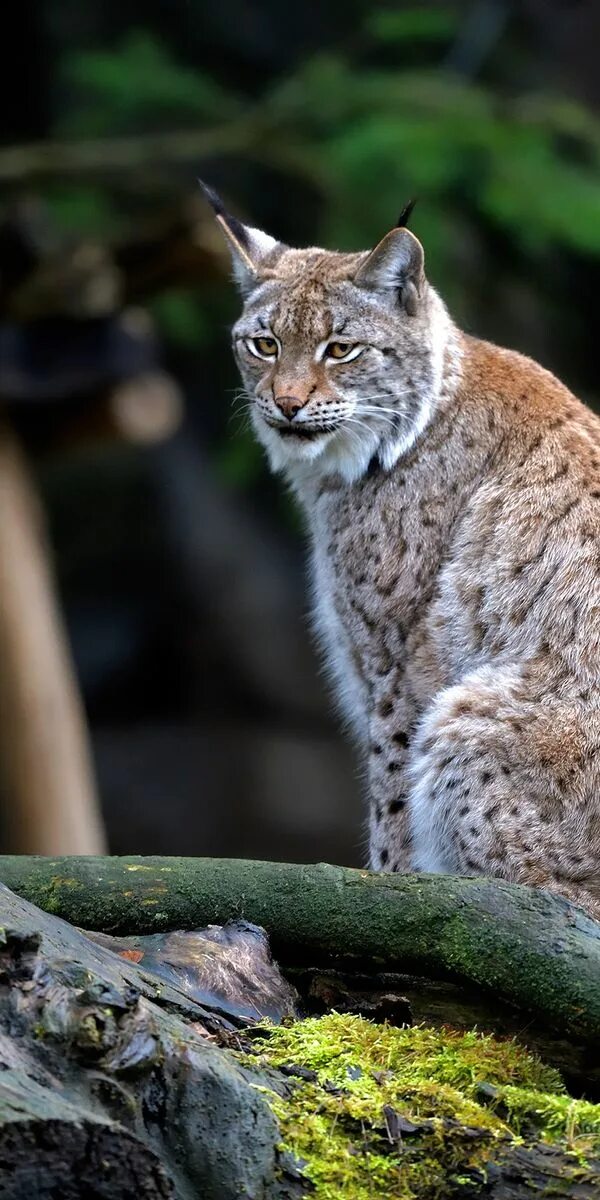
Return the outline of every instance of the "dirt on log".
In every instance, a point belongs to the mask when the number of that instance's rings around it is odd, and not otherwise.
[[[574,905],[543,891],[477,877],[378,874],[323,864],[309,866],[254,861],[189,858],[45,858],[0,856],[0,880],[34,905],[81,926],[117,935],[197,928],[243,918],[265,928],[277,960],[284,966],[319,965],[397,971],[433,980],[453,980],[474,994],[506,1003],[531,1016],[560,1037],[596,1050],[600,1045],[600,926]]]

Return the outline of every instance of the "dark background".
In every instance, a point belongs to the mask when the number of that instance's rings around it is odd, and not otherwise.
[[[599,283],[600,209],[597,53],[600,11],[592,0],[387,4],[350,0],[282,6],[281,1],[202,3],[197,0],[23,0],[7,12],[0,48],[0,328],[0,389],[29,451],[47,510],[59,588],[91,729],[102,803],[112,851],[245,855],[255,857],[360,862],[362,854],[360,783],[351,753],[340,737],[308,633],[301,522],[279,483],[270,479],[233,398],[237,384],[227,331],[238,309],[212,221],[196,191],[199,173],[219,189],[234,212],[291,243],[366,249],[386,231],[410,196],[420,198],[411,225],[425,245],[429,274],[463,327],[534,355],[592,405],[598,399],[594,310]],[[144,445],[118,438],[81,436],[81,413],[106,387],[105,372],[127,379],[138,371],[129,346],[116,361],[106,333],[122,313],[155,329],[147,354],[174,380],[184,399],[184,419],[173,436]],[[56,264],[83,247],[110,299],[85,305],[77,287],[56,278]],[[187,235],[176,270],[171,236],[155,279],[144,279],[144,242],[185,217]],[[22,385],[5,383],[16,355]],[[76,356],[86,380],[71,382]],[[39,372],[39,336],[48,367]]]

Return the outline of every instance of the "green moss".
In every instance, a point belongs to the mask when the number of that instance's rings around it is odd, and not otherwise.
[[[556,1095],[514,1086],[501,1089],[499,1101],[507,1113],[507,1120],[514,1134],[527,1134],[534,1130],[540,1140],[552,1143],[565,1143],[569,1149],[586,1154],[600,1152],[600,1105],[583,1100],[575,1100],[567,1094]]]
[[[321,1079],[346,1084],[349,1069],[360,1065],[364,1072],[386,1069],[400,1075],[408,1083],[434,1080],[467,1091],[483,1080],[496,1084],[513,1084],[549,1092],[564,1092],[560,1074],[526,1052],[515,1040],[501,1040],[474,1032],[459,1033],[449,1029],[437,1029],[425,1026],[399,1029],[388,1025],[375,1024],[359,1017],[331,1013],[326,1017],[298,1022],[288,1027],[276,1027],[270,1030],[268,1057],[273,1066],[292,1061],[318,1072]]]
[[[523,1140],[557,1142],[575,1156],[600,1150],[600,1106],[570,1098],[558,1074],[512,1040],[501,1041],[490,1036],[421,1027],[402,1029],[373,1024],[359,1017],[334,1014],[271,1029],[257,1051],[264,1066],[301,1068],[317,1077],[291,1080],[285,1095],[266,1089],[265,1094],[279,1122],[284,1147],[303,1163],[304,1174],[314,1183],[316,1200],[387,1200],[443,1199],[468,1181],[484,1183],[488,1164],[512,1142]]]

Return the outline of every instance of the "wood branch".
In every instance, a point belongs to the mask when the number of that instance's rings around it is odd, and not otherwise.
[[[84,717],[52,581],[42,527],[42,516],[35,489],[19,444],[7,424],[0,424],[0,774],[4,801],[2,814],[7,845],[18,852],[94,854],[103,851],[105,842],[95,788]]]
[[[71,176],[102,175],[134,176],[137,190],[141,190],[140,172],[146,170],[154,181],[165,167],[172,172],[180,164],[182,176],[197,173],[198,163],[208,158],[233,155],[237,159],[244,158],[289,171],[312,185],[326,183],[326,173],[312,151],[295,144],[275,128],[268,104],[262,109],[255,108],[238,121],[207,129],[189,129],[110,138],[99,138],[74,142],[46,141],[0,148],[0,183],[19,183],[26,180]]]
[[[572,904],[541,891],[483,878],[379,874],[321,864],[312,866],[237,860],[169,858],[31,859],[1,856],[0,879],[27,900],[84,927],[115,933],[141,933],[180,928],[191,929],[242,917],[266,928],[276,956],[282,964],[372,967],[419,975],[431,979],[450,979],[519,1008],[563,1036],[596,1047],[600,1044],[600,926]]]
[[[145,167],[155,168],[159,165],[194,162],[209,156],[243,149],[248,139],[249,127],[247,122],[239,125],[199,130],[175,130],[165,133],[154,133],[112,138],[101,138],[74,142],[46,141],[2,148],[0,152],[0,180],[6,183],[42,177],[95,174],[105,174],[115,171],[133,172]]]
[[[301,1164],[281,1149],[281,1133],[268,1102],[275,1092],[280,1104],[293,1101],[293,1122],[302,1121],[302,1104],[311,1115],[316,1104],[332,1105],[332,1088],[292,1062],[276,1069],[263,1060],[264,1039],[240,1062],[231,1050],[232,1039],[207,1036],[201,1008],[179,991],[51,915],[44,914],[0,885],[0,922],[4,934],[0,950],[0,1192],[10,1200],[31,1200],[32,1196],[60,1195],[63,1200],[128,1200],[137,1195],[153,1200],[179,1200],[193,1196],[229,1200],[245,1196],[263,1200],[290,1200],[315,1191]],[[451,1089],[444,1089],[440,1116],[413,1118],[374,1102],[372,1113],[357,1120],[345,1109],[345,1089],[336,1087],[333,1104],[344,1154],[385,1153],[392,1167],[389,1195],[398,1195],[404,1171],[422,1163],[418,1196],[441,1195],[440,1170],[448,1172],[448,1192],[456,1200],[531,1200],[550,1194],[557,1200],[594,1200],[600,1186],[600,1164],[592,1153],[572,1154],[568,1137],[559,1145],[541,1145],[535,1124],[519,1138],[456,1119],[448,1112]],[[339,1200],[352,1200],[353,1192],[343,1187]],[[428,1190],[427,1169],[436,1172]]]

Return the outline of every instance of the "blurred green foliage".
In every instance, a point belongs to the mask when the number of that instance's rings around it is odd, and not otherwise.
[[[600,133],[597,119],[570,100],[543,95],[509,98],[493,87],[465,80],[440,66],[439,41],[448,42],[457,28],[457,14],[449,9],[423,6],[401,11],[378,10],[366,15],[359,59],[347,52],[309,57],[288,77],[266,87],[263,96],[250,107],[203,71],[180,65],[145,31],[132,32],[113,50],[69,54],[62,69],[72,99],[55,132],[61,136],[98,136],[208,126],[223,128],[226,153],[280,169],[317,188],[322,202],[321,237],[348,245],[366,245],[375,228],[385,228],[400,200],[413,192],[426,199],[433,227],[438,214],[468,208],[484,222],[497,223],[533,254],[551,240],[584,252],[600,253],[599,191]],[[429,44],[431,63],[415,71],[411,61],[415,42]],[[379,42],[395,48],[394,62],[375,66]],[[239,143],[230,134],[237,121],[240,128]]]
[[[58,226],[83,237],[92,236],[113,237],[125,232],[128,223],[125,213],[120,213],[109,189],[92,184],[76,184],[52,182],[47,187],[44,198],[52,215]]]
[[[429,43],[436,41],[446,42],[456,34],[459,24],[459,14],[453,9],[421,5],[417,7],[398,11],[386,9],[377,10],[366,14],[365,21],[366,32],[382,40],[393,42],[407,42],[412,45],[420,40]]]
[[[199,121],[234,117],[239,112],[240,102],[204,73],[175,62],[157,40],[147,31],[139,30],[128,33],[115,50],[90,51],[68,55],[63,66],[64,83],[74,99],[60,125],[60,133],[65,136],[107,136],[139,132],[144,129],[162,130],[196,125]]]
[[[367,12],[359,52],[310,56],[291,75],[266,86],[263,97],[250,105],[201,71],[180,64],[146,31],[131,32],[113,50],[68,54],[63,69],[70,101],[55,130],[61,136],[111,136],[186,127],[212,127],[223,132],[223,155],[277,169],[319,192],[320,222],[315,234],[333,246],[368,246],[375,232],[388,226],[397,206],[413,194],[422,198],[419,227],[442,277],[452,277],[456,240],[451,235],[452,217],[460,224],[466,211],[473,220],[501,228],[527,253],[537,254],[549,244],[561,244],[582,253],[600,253],[599,199],[600,136],[598,121],[574,102],[551,96],[508,97],[497,89],[464,79],[439,65],[439,42],[449,42],[458,24],[454,10],[424,6],[398,11]],[[62,193],[61,209],[71,222],[76,207],[87,223],[109,221],[112,214],[104,199],[85,190],[71,207]],[[412,65],[415,42],[428,47],[429,64],[415,69]],[[389,54],[385,66],[376,65],[380,42]]]
[[[267,77],[261,95],[249,99],[203,70],[179,63],[147,30],[133,31],[111,49],[69,53],[63,61],[64,106],[54,132],[61,137],[111,136],[191,128],[213,132],[209,169],[240,181],[231,202],[259,223],[266,217],[274,234],[290,241],[311,241],[341,248],[367,247],[392,224],[400,207],[413,195],[420,199],[413,226],[425,244],[430,273],[460,320],[478,325],[484,297],[493,332],[509,330],[514,294],[539,326],[559,319],[547,277],[549,259],[562,255],[576,259],[600,255],[600,134],[597,119],[576,102],[557,95],[505,86],[511,43],[501,36],[491,69],[474,81],[446,66],[461,20],[456,6],[425,3],[402,9],[365,7],[362,30],[343,31],[338,50],[311,54],[284,75]],[[56,189],[50,197],[58,217],[74,228],[112,235],[130,204],[130,195],[116,200],[108,185]],[[182,291],[157,297],[152,308],[170,344],[207,349],[212,338],[208,299]],[[238,445],[226,469],[243,478],[245,461],[254,472],[245,441]],[[266,173],[280,203],[266,202],[262,182]],[[189,164],[188,187],[204,163]],[[510,288],[502,301],[501,284],[508,272]],[[172,186],[181,186],[181,168]],[[500,299],[487,299],[495,288]]]
[[[184,288],[171,288],[160,293],[153,298],[148,307],[166,339],[176,345],[201,349],[210,344],[213,328],[204,305],[196,293]]]

